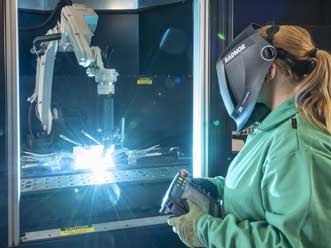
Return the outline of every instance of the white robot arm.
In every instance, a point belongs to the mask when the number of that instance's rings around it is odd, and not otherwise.
[[[64,7],[61,12],[61,23],[59,23],[52,29],[47,32],[43,39],[37,40],[41,43],[38,51],[34,45],[34,52],[38,55],[37,62],[37,66],[35,90],[32,96],[28,99],[31,103],[36,102],[37,108],[37,118],[41,121],[43,129],[50,135],[52,128],[53,114],[51,108],[52,85],[55,59],[57,52],[68,52],[73,51],[77,59],[79,65],[85,67],[88,77],[95,77],[95,80],[98,85],[98,95],[104,95],[115,94],[115,89],[114,84],[117,80],[118,74],[115,69],[105,69],[101,55],[101,51],[99,47],[90,46],[91,40],[98,22],[98,17],[94,10],[78,3],[73,5]]]

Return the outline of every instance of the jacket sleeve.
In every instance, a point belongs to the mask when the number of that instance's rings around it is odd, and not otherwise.
[[[261,185],[261,192],[252,192],[256,194],[260,193],[264,207],[265,213],[265,220],[237,220],[233,214],[228,214],[222,219],[213,217],[205,214],[199,220],[197,226],[197,232],[200,242],[207,247],[211,248],[230,247],[257,247],[262,248],[279,247],[327,247],[330,243],[330,230],[329,223],[331,219],[330,206],[330,197],[324,191],[331,193],[329,181],[331,174],[330,160],[324,160],[317,154],[313,155],[310,151],[300,151],[288,155],[288,156],[271,159],[265,163]],[[320,170],[321,166],[328,167],[328,170]],[[328,176],[322,175],[326,171],[328,171]]]
[[[221,198],[219,199],[223,199],[224,193],[224,183],[225,185],[224,179],[225,181],[224,177],[218,176],[219,177],[209,178],[209,180],[211,180],[214,184],[215,185],[216,185],[219,197]]]

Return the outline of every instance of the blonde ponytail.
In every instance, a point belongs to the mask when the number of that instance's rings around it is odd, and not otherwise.
[[[331,134],[331,55],[327,52],[323,50],[318,50],[316,54],[316,66],[312,72],[301,80],[296,88],[297,98],[297,105],[307,119],[312,123],[318,126],[324,130]]]
[[[298,75],[293,71],[289,74],[292,75],[295,82],[297,82],[296,89],[296,104],[298,108],[308,121],[330,134],[331,134],[331,56],[327,51],[321,50],[316,50],[310,34],[306,29],[296,26],[281,25],[279,31],[275,35],[273,41],[274,46],[284,49],[298,60],[314,60],[316,65],[312,71],[307,75]],[[277,58],[275,62],[280,69],[286,73],[292,69],[283,61]],[[271,26],[264,26],[257,31],[263,38],[267,38],[266,30]],[[312,51],[316,51],[316,54],[311,54]]]

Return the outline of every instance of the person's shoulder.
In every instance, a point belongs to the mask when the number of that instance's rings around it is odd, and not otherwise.
[[[309,122],[301,113],[298,113],[293,116],[282,123],[274,129],[268,134],[271,138],[271,145],[268,154],[267,161],[272,162],[270,166],[274,165],[278,167],[281,162],[295,160],[302,161],[297,164],[301,168],[307,161],[306,165],[320,165],[313,168],[330,168],[331,164],[331,135],[326,132],[317,126]]]
[[[272,155],[279,156],[279,154],[289,154],[294,153],[300,150],[300,145],[298,133],[298,124],[295,118],[295,116],[292,117],[286,120],[273,129],[268,132],[268,135],[271,141],[270,149],[269,153],[272,157]]]
[[[290,151],[309,150],[313,151],[316,150],[328,150],[331,154],[331,135],[327,133],[323,130],[317,126],[309,122],[300,112],[296,114],[282,123],[276,128],[269,133],[273,141],[273,145],[275,149],[286,149],[289,153]]]
[[[298,113],[295,118],[296,118],[297,122],[297,130],[298,144],[300,149],[303,150],[314,152],[318,152],[327,153],[331,154],[331,135],[317,126],[308,121],[301,113]]]

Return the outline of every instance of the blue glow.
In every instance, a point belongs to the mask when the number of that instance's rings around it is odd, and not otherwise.
[[[169,27],[164,34],[161,40],[159,47],[162,48],[169,34],[169,33],[171,30]]]
[[[182,78],[181,77],[177,77],[176,76],[175,81],[177,84],[181,84],[182,82]]]

